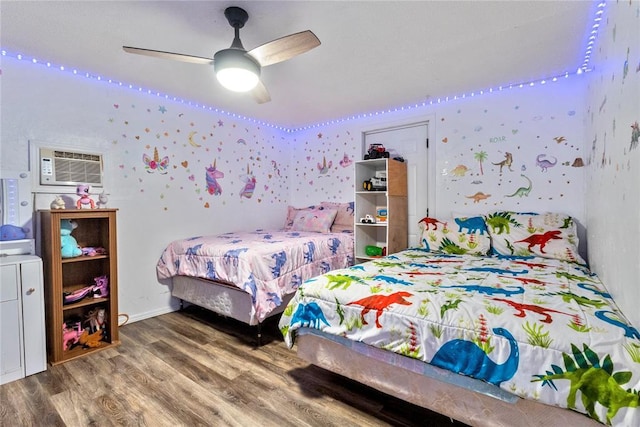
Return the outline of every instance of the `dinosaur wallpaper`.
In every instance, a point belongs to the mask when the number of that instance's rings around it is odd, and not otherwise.
[[[593,55],[593,63],[598,64],[590,77],[588,89],[589,96],[585,123],[587,131],[585,152],[588,165],[586,189],[589,256],[592,267],[606,284],[614,295],[625,295],[618,303],[635,325],[640,325],[640,312],[636,308],[640,298],[640,288],[637,284],[640,273],[640,197],[640,147],[638,147],[640,115],[640,1],[607,2],[606,15],[602,22],[601,35]]]

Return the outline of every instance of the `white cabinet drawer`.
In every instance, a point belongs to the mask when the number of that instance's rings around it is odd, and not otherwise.
[[[12,301],[18,299],[19,289],[19,265],[2,265],[0,268],[0,302]]]

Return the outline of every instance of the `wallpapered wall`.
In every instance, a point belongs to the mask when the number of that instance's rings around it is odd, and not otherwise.
[[[29,167],[28,140],[47,146],[59,146],[106,153],[105,173],[109,207],[118,208],[119,285],[120,309],[134,320],[151,316],[174,309],[167,286],[158,283],[155,273],[155,264],[167,243],[178,238],[250,228],[281,227],[284,222],[290,189],[288,179],[288,136],[272,129],[179,103],[55,71],[26,62],[6,59],[2,68],[2,144],[0,164],[3,169],[25,170]],[[54,197],[51,193],[36,196],[36,208],[47,209]],[[70,206],[77,199],[72,190],[65,198]]]
[[[562,81],[441,103],[434,106],[380,115],[290,134],[242,120],[90,80],[86,80],[11,59],[2,61],[2,114],[0,168],[25,170],[29,165],[28,140],[106,152],[109,206],[118,208],[119,236],[120,310],[137,320],[175,309],[166,286],[157,283],[154,265],[167,242],[181,237],[239,229],[280,226],[288,204],[299,206],[324,200],[353,201],[353,161],[361,158],[362,131],[428,120],[434,166],[428,183],[434,193],[431,215],[447,216],[454,212],[484,212],[496,209],[565,211],[589,228],[591,262],[607,284],[622,306],[640,300],[637,284],[639,226],[637,125],[640,66],[637,41],[638,1],[611,3],[599,57],[602,66],[594,72]],[[38,208],[48,208],[52,195],[37,197]],[[206,169],[215,166],[216,172],[208,182]],[[616,219],[611,219],[609,208],[615,209]],[[635,309],[623,307],[627,313],[635,313]]]
[[[586,217],[584,202],[584,146],[585,80],[583,76],[574,77],[535,87],[506,89],[502,92],[447,102],[438,105],[400,113],[390,113],[369,121],[347,122],[328,128],[314,129],[293,137],[292,182],[292,203],[297,206],[315,202],[319,197],[352,200],[351,193],[354,189],[352,161],[361,159],[362,132],[383,127],[429,120],[431,155],[435,155],[435,169],[431,174],[435,201],[430,210],[434,215],[447,216],[455,213],[482,213],[499,209],[526,211],[554,210],[572,214],[583,226]]]
[[[607,2],[607,10],[600,31],[600,38],[593,56],[593,62],[597,66],[590,75],[586,149],[589,162],[587,186],[588,216],[591,265],[608,287],[614,296],[620,296],[617,302],[635,325],[640,325],[640,312],[637,308],[640,297],[638,282],[640,275],[640,159],[640,1],[635,1]]]

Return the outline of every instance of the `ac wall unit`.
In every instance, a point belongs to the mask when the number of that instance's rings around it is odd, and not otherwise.
[[[80,184],[88,184],[94,186],[101,187],[103,183],[103,156],[100,154],[56,149],[40,148],[40,185],[71,186],[76,186]]]

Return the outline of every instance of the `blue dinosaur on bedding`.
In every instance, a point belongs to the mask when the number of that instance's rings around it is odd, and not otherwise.
[[[341,243],[339,239],[335,238],[330,238],[329,241],[329,247],[332,254],[335,255]]]
[[[272,257],[275,261],[275,266],[271,267],[271,271],[274,278],[280,277],[282,268],[285,264],[287,260],[287,257],[285,252],[284,251],[280,251],[280,252],[273,254]]]
[[[304,245],[309,249],[304,251],[304,259],[305,263],[309,263],[313,262],[315,254],[315,243],[311,241],[308,242]]]
[[[515,289],[499,288],[490,286],[474,285],[454,285],[452,286],[440,286],[440,288],[452,288],[463,289],[468,292],[476,292],[480,294],[490,295],[494,295],[499,294],[506,296],[510,296],[519,294],[523,294],[525,292],[524,288],[520,286],[516,286]]]
[[[207,261],[206,266],[206,277],[209,279],[214,280],[218,278],[215,270],[214,263],[211,261]]]
[[[519,362],[519,351],[518,344],[510,332],[503,328],[494,328],[493,331],[496,335],[501,335],[505,337],[509,340],[511,351],[509,357],[501,364],[496,363],[474,342],[461,339],[454,339],[443,344],[434,356],[430,362],[431,364],[448,370],[466,375],[483,380],[498,386],[504,381],[511,379],[515,374],[518,368]]]
[[[478,230],[482,236],[487,231],[486,224],[483,217],[472,217],[470,218],[454,218],[455,222],[459,225],[459,232],[463,232],[463,229],[468,229],[467,234],[475,234]]]
[[[299,323],[303,326],[311,326],[317,329],[320,327],[320,322],[330,326],[319,305],[314,302],[306,304],[299,304],[291,319],[291,325]]]
[[[227,251],[223,256],[224,263],[231,264],[236,267],[237,267],[239,263],[239,259],[238,259],[241,253],[249,251],[248,250],[248,248],[237,248],[239,249],[234,249]]]
[[[253,273],[251,273],[247,281],[243,284],[242,289],[245,290],[249,289],[252,300],[252,303],[255,304],[256,300],[257,291],[257,287]]]
[[[191,262],[197,254],[198,250],[202,247],[202,244],[199,244],[194,246],[186,248],[185,254],[186,258]]]

